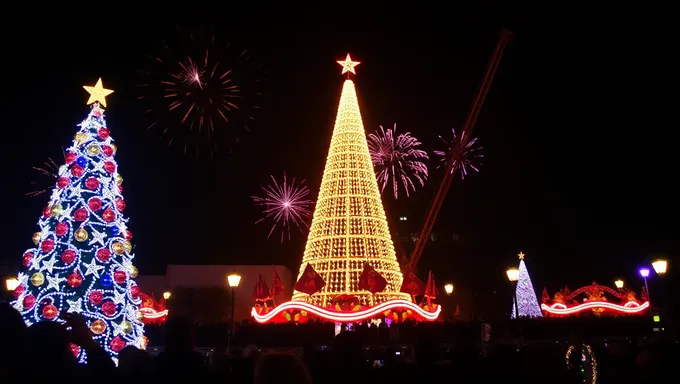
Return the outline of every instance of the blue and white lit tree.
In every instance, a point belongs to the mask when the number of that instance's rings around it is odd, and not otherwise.
[[[14,292],[16,300],[13,304],[28,325],[41,321],[62,321],[62,313],[79,313],[84,316],[95,340],[114,358],[128,344],[144,349],[147,340],[143,335],[143,325],[138,318],[138,309],[141,302],[140,289],[133,280],[138,274],[132,263],[131,233],[126,226],[127,219],[123,214],[126,205],[122,193],[122,180],[115,161],[116,148],[104,118],[105,97],[114,91],[104,89],[100,78],[94,87],[83,87],[91,94],[87,104],[93,104],[89,115],[80,125],[72,145],[65,153],[65,165],[60,167],[57,180],[48,205],[44,209],[38,223],[40,230],[33,235],[34,248],[28,249],[23,256],[23,265],[18,275],[19,284]],[[74,346],[74,352],[81,362],[85,360],[85,352]]]
[[[519,265],[519,274],[516,289],[516,296],[518,304],[517,310],[519,317],[529,317],[534,318],[543,316],[538,302],[537,297],[530,278],[524,259],[524,255],[521,251],[519,255],[520,262]],[[511,318],[515,319],[515,302],[513,297],[513,307],[511,313]]]

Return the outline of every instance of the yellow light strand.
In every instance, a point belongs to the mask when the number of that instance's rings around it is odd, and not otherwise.
[[[346,80],[343,86],[333,133],[316,206],[298,278],[299,280],[308,262],[325,279],[326,285],[321,291],[311,296],[298,291],[294,291],[293,300],[306,302],[324,307],[330,305],[333,297],[340,294],[355,295],[365,305],[374,305],[393,299],[412,300],[409,294],[399,292],[402,282],[402,276],[396,256],[369,151],[354,84],[351,80]],[[388,281],[387,289],[374,295],[358,288],[359,277],[366,261]]]

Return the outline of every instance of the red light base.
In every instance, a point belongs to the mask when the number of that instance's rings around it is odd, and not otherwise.
[[[549,306],[545,304],[541,305],[542,310],[548,314],[553,315],[560,315],[564,316],[577,314],[588,309],[592,310],[595,309],[609,310],[618,314],[627,314],[631,315],[636,314],[640,314],[649,308],[649,302],[639,303],[631,300],[623,305],[620,305],[603,301],[592,301],[569,307],[563,304],[556,303]]]
[[[301,301],[289,301],[272,308],[254,307],[251,312],[253,319],[257,322],[262,324],[266,323],[299,322],[306,322],[310,315],[329,321],[337,323],[351,323],[365,321],[377,318],[385,317],[395,321],[410,319],[418,321],[433,321],[437,320],[441,311],[441,307],[435,304],[430,307],[421,307],[409,301],[403,300],[392,300],[370,307],[356,307],[352,310],[345,311],[334,308],[323,308]]]

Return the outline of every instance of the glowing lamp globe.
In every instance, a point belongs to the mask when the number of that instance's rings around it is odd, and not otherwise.
[[[509,268],[506,272],[507,277],[510,282],[517,282],[519,278],[519,269],[512,267],[514,268]]]
[[[617,289],[622,289],[624,286],[624,281],[620,279],[619,279],[614,282],[614,283]]]
[[[171,296],[172,295],[171,292],[167,291],[163,293],[163,298],[166,300],[168,300]]]
[[[231,274],[227,276],[228,285],[233,288],[234,288],[238,287],[241,279],[241,276],[237,274]]]
[[[451,295],[454,289],[454,288],[453,284],[446,284],[444,287],[444,289],[447,295]]]
[[[647,268],[641,268],[639,271],[640,275],[644,278],[647,278],[649,276],[650,270]]]
[[[19,285],[19,281],[15,278],[10,278],[6,279],[5,283],[7,291],[14,291]]]
[[[658,275],[663,275],[666,273],[667,267],[667,261],[663,259],[656,259],[652,264],[652,266],[655,271]]]

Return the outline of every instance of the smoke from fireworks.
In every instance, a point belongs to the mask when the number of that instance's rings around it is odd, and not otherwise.
[[[196,33],[186,33],[177,27],[181,36],[170,44],[165,42],[160,53],[148,56],[151,62],[149,68],[140,72],[145,80],[139,86],[142,94],[137,98],[145,103],[145,115],[149,120],[148,129],[158,131],[169,144],[178,143],[183,146],[185,154],[190,150],[198,154],[206,150],[211,156],[224,145],[229,146],[240,141],[240,134],[251,129],[255,121],[255,115],[258,110],[261,93],[257,90],[261,79],[257,74],[260,66],[255,64],[247,50],[234,50],[228,45],[219,45],[213,31],[200,31]]]
[[[34,190],[27,193],[26,192],[26,196],[35,197],[40,195],[46,192],[54,186],[57,178],[58,178],[58,171],[59,167],[56,163],[52,158],[48,158],[43,164],[42,166],[37,166],[31,167],[40,173],[47,180],[39,181],[41,182],[32,181],[31,184],[34,188],[38,187],[39,189]]]
[[[477,138],[475,137],[466,142],[460,156],[455,160],[457,163],[452,169],[452,173],[458,170],[462,180],[468,173],[468,169],[474,170],[475,172],[479,172],[479,168],[481,161],[483,158],[482,147],[477,144]],[[449,142],[440,136],[439,137],[446,146],[447,146],[445,151],[433,151],[436,155],[440,156],[440,166],[446,167],[449,156],[460,141],[464,139],[463,137],[458,137],[454,129],[452,127],[452,138]]]
[[[368,135],[368,144],[377,179],[381,186],[381,193],[391,181],[395,200],[399,195],[399,190],[403,188],[408,198],[410,191],[415,191],[417,182],[423,187],[428,175],[428,169],[424,161],[429,159],[427,153],[419,148],[422,144],[419,140],[407,133],[396,135],[396,123],[393,129],[385,129],[381,126],[373,133]]]
[[[267,220],[273,223],[267,238],[271,237],[272,233],[278,228],[281,234],[281,242],[283,242],[286,234],[290,241],[290,229],[294,225],[302,232],[303,226],[308,228],[307,219],[309,218],[313,201],[306,198],[310,192],[304,181],[296,184],[295,179],[288,183],[285,172],[283,178],[283,183],[279,184],[274,176],[270,176],[271,180],[271,184],[261,188],[265,197],[251,196],[256,206],[261,207],[263,216],[256,224]]]

